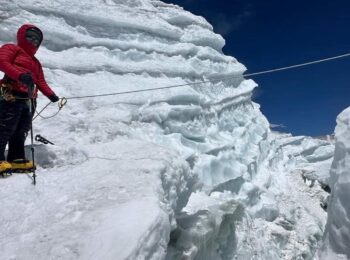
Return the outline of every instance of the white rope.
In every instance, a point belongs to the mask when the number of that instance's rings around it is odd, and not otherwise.
[[[246,74],[242,75],[247,77],[249,76],[252,76],[264,74],[271,73],[278,71],[286,70],[294,68],[306,66],[318,63],[320,63],[332,60],[343,58],[349,56],[350,56],[350,53],[346,53],[348,54],[338,55],[340,56],[335,56],[328,58],[318,60],[304,63],[285,67],[268,70],[254,73]]]

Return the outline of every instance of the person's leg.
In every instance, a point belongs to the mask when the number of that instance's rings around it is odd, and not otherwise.
[[[12,136],[9,141],[9,148],[7,157],[7,161],[11,162],[12,161],[16,159],[24,159],[25,157],[25,153],[24,149],[25,139],[26,139],[25,134],[19,131],[16,131]]]
[[[32,114],[29,109],[28,105],[23,102],[23,103],[19,104],[21,105],[21,110],[22,112],[18,123],[14,133],[12,135],[9,141],[9,149],[7,159],[9,162],[13,161],[17,159],[25,159],[25,150],[24,148],[26,137],[31,126],[32,116]]]
[[[16,102],[9,102],[2,100],[0,100],[0,161],[4,161],[5,159],[5,154],[4,156],[6,146],[13,134],[16,130],[18,123],[19,120],[21,116],[21,112],[18,108]]]

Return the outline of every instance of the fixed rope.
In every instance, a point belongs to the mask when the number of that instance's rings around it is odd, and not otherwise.
[[[287,70],[300,67],[312,65],[313,64],[326,62],[332,60],[344,58],[350,56],[350,53],[345,53],[347,54],[340,55],[322,59],[309,62],[307,62],[300,64],[283,67],[269,70],[243,75],[244,76],[248,77],[249,76],[254,76],[264,74],[271,73],[284,70]]]
[[[146,89],[133,90],[120,92],[116,92],[103,94],[93,95],[80,96],[66,97],[60,99],[59,109],[54,115],[47,117],[42,117],[40,114],[52,103],[50,102],[35,116],[33,120],[39,116],[44,119],[52,118],[58,114],[67,102],[67,100],[76,99],[93,98],[98,97],[102,97],[118,95],[135,93],[167,89],[176,88],[185,86],[202,84],[206,83],[210,83],[213,81],[207,80],[205,81],[201,81],[189,83],[154,88]],[[273,69],[258,72],[239,75],[234,76],[230,76],[230,78],[249,77],[259,75],[272,73],[280,71],[293,69],[296,68],[303,67],[315,64],[348,57],[350,56],[350,52],[345,54],[331,57],[303,63],[284,67]],[[223,78],[218,77],[217,79],[227,79],[227,77]]]
[[[55,117],[67,103],[67,99],[63,97],[62,99],[61,97],[58,103],[58,111],[54,114],[50,116],[44,117],[45,116],[41,116],[41,113],[53,102],[50,102],[43,108],[38,112],[34,111],[36,112],[36,116],[34,117],[32,121],[34,121],[38,116],[42,118],[43,119],[49,119]]]

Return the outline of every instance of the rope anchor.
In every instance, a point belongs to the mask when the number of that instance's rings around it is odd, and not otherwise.
[[[35,136],[35,140],[39,142],[41,142],[45,144],[49,144],[53,145],[55,144],[51,142],[45,138],[38,134],[38,135]]]
[[[54,114],[50,116],[46,117],[42,116],[41,113],[51,104],[53,103],[51,102],[50,102],[42,109],[38,112],[36,112],[37,115],[32,119],[35,120],[38,116],[44,119],[49,119],[55,117],[62,109],[67,103],[67,98],[63,97],[63,99],[62,97],[58,103],[58,111]]]

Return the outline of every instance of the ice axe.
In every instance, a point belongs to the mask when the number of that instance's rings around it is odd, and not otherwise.
[[[33,116],[31,116],[30,128],[31,134],[31,150],[33,166],[33,175],[32,177],[33,181],[33,185],[36,185],[35,161],[34,143],[33,124]],[[33,82],[32,84],[28,85],[28,97],[30,101],[29,108],[30,114],[34,115],[34,106],[33,95],[35,86]]]

